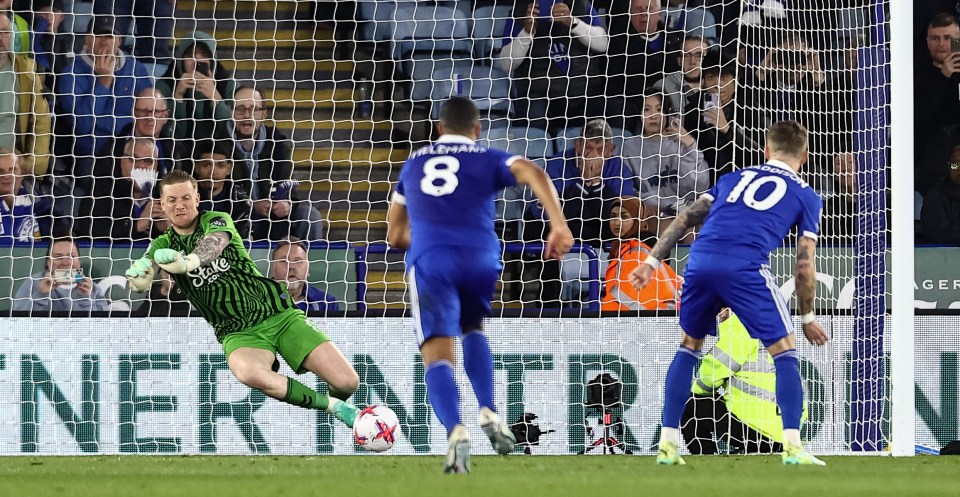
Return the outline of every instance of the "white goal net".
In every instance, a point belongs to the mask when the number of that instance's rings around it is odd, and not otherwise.
[[[322,414],[291,408],[235,383],[210,329],[196,316],[170,279],[160,279],[148,294],[130,291],[122,273],[168,225],[157,199],[157,181],[170,170],[183,169],[198,179],[203,209],[230,212],[260,272],[289,284],[292,296],[337,343],[362,377],[356,403],[386,403],[400,415],[403,435],[394,453],[440,453],[446,442],[428,404],[407,307],[403,254],[385,245],[387,200],[407,155],[434,138],[441,102],[454,94],[471,97],[482,113],[481,144],[525,155],[547,171],[557,187],[578,244],[563,261],[543,261],[544,215],[528,190],[510,187],[497,198],[497,229],[504,239],[504,268],[488,327],[495,354],[499,402],[510,425],[527,418],[545,432],[531,453],[625,452],[649,454],[657,439],[663,379],[676,346],[676,305],[692,232],[674,252],[654,294],[637,294],[625,281],[637,253],[722,174],[763,160],[763,134],[772,122],[797,119],[811,131],[810,158],[803,176],[824,200],[817,308],[834,341],[824,349],[801,346],[807,405],[804,439],[820,454],[887,450],[890,444],[889,220],[890,205],[888,3],[880,0],[668,0],[394,1],[201,0],[175,3],[135,1],[128,7],[76,1],[12,6],[8,49],[15,73],[0,73],[0,149],[0,173],[11,179],[0,239],[0,312],[5,350],[0,353],[0,388],[7,417],[0,421],[0,453],[354,453],[349,433]],[[747,374],[714,385],[709,410],[698,409],[690,421],[722,453],[745,449],[731,428],[739,417],[756,415],[731,404],[732,382],[748,382],[755,397],[768,400],[772,392]],[[933,379],[917,387],[928,411],[916,430],[920,441],[937,448],[957,429],[943,402],[956,404],[956,392]],[[771,259],[777,287],[793,296],[793,237]],[[619,401],[605,410],[589,400],[592,381],[606,371],[620,384]],[[934,359],[947,379],[956,349],[940,347]],[[773,440],[769,419],[750,419],[743,424]]]

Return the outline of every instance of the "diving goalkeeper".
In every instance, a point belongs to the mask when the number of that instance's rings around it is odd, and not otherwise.
[[[196,179],[181,170],[175,170],[164,176],[160,183],[160,204],[171,225],[164,234],[153,240],[145,256],[135,262],[125,273],[133,290],[149,291],[157,266],[170,273],[187,298],[213,328],[226,356],[229,369],[240,382],[278,400],[304,408],[325,410],[352,428],[358,409],[345,400],[359,387],[359,377],[336,346],[294,306],[283,285],[262,275],[246,251],[230,217],[224,213],[212,211],[198,212],[199,197]],[[329,385],[329,398],[293,379],[278,373],[277,352],[298,375],[310,370]]]

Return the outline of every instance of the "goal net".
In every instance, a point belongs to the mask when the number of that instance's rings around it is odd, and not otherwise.
[[[655,296],[636,295],[625,282],[632,258],[723,173],[763,161],[763,133],[772,122],[795,119],[810,129],[810,160],[801,175],[824,199],[816,308],[833,341],[820,349],[799,342],[807,403],[803,438],[817,454],[885,450],[890,446],[889,232],[889,72],[886,3],[879,0],[755,1],[534,0],[530,2],[214,0],[177,3],[174,12],[148,12],[135,3],[131,11],[107,20],[88,3],[75,2],[59,32],[76,35],[76,46],[33,44],[39,61],[52,54],[39,98],[50,103],[51,149],[17,141],[22,166],[50,153],[48,169],[20,170],[38,222],[3,226],[26,235],[0,249],[11,265],[0,277],[0,308],[15,311],[0,333],[9,348],[0,354],[4,411],[16,414],[0,421],[0,453],[355,453],[351,434],[325,414],[288,407],[234,381],[212,332],[165,279],[146,294],[129,290],[122,273],[167,226],[155,189],[159,177],[182,168],[199,180],[204,208],[229,211],[261,273],[288,283],[292,295],[353,363],[363,383],[353,401],[389,405],[401,419],[402,436],[393,453],[443,453],[447,443],[429,405],[408,309],[403,254],[385,244],[386,208],[402,164],[412,151],[435,138],[440,106],[450,95],[470,96],[482,112],[481,144],[526,156],[548,171],[558,188],[578,245],[563,261],[543,261],[544,217],[530,191],[518,187],[504,190],[496,200],[497,229],[504,239],[504,270],[486,329],[495,352],[497,399],[509,424],[543,436],[526,446],[532,453],[652,453],[658,438],[663,379],[676,348],[676,305],[692,232],[674,252]],[[762,349],[729,364],[719,348],[712,353],[733,375],[699,392],[697,409],[685,422],[723,453],[747,448],[733,429],[737,418],[770,441],[772,383],[750,376],[770,371]],[[793,303],[793,234],[771,259],[772,283]],[[118,47],[112,81],[95,44],[115,34]],[[921,441],[937,447],[949,436],[944,423],[916,428]],[[72,234],[80,257],[56,244],[30,241],[36,232],[55,239]],[[84,70],[103,71],[115,94],[104,96],[98,78],[73,76]],[[474,411],[462,371],[466,414]],[[323,383],[308,374],[300,380],[323,390]],[[30,12],[34,30],[47,17]],[[758,400],[736,404],[739,391]],[[53,291],[38,288],[49,275]]]

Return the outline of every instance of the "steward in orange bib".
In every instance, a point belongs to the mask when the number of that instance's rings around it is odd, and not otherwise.
[[[651,284],[638,291],[630,284],[628,278],[631,273],[649,254],[655,241],[654,229],[649,221],[652,217],[656,223],[655,213],[645,210],[638,197],[624,197],[614,201],[610,214],[610,227],[615,239],[612,245],[605,277],[605,294],[602,300],[601,309],[605,311],[618,310],[640,310],[677,309],[680,301],[681,280],[674,270],[666,264],[661,264],[655,272]]]

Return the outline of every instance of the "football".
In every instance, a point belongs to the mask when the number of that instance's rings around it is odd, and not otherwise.
[[[356,443],[369,451],[376,452],[383,452],[394,446],[396,431],[399,425],[399,421],[396,415],[390,408],[380,405],[371,405],[361,410],[354,422],[354,436]]]

